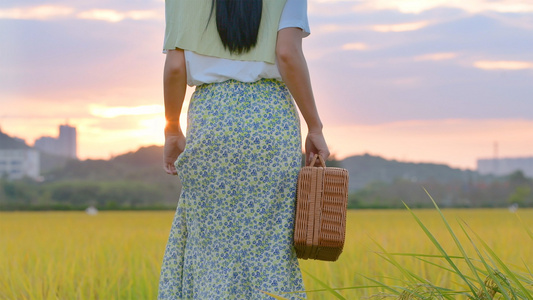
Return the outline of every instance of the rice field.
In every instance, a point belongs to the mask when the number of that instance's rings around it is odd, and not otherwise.
[[[82,212],[0,212],[0,299],[156,299],[160,266],[173,215],[171,211],[148,212],[101,212],[96,215],[88,215]],[[376,285],[373,280],[393,286],[405,286],[409,284],[404,270],[400,270],[387,260],[394,257],[394,262],[437,285],[459,290],[467,288],[457,278],[442,269],[410,256],[388,256],[381,253],[406,253],[439,254],[437,250],[407,210],[362,210],[349,212],[345,250],[338,262],[300,261],[307,290],[324,290],[322,286],[313,276],[331,287],[358,287],[360,288],[337,291],[347,299],[380,299],[389,294],[386,289],[367,287]],[[459,225],[466,223],[510,268],[526,273],[533,268],[533,237],[529,237],[526,227],[533,231],[533,209],[519,209],[517,214],[501,210],[443,210],[448,221],[469,254],[475,255],[475,250],[462,232]],[[450,255],[461,255],[436,210],[415,210],[414,212],[436,237]],[[308,292],[309,299],[334,299],[331,293],[326,291]],[[428,256],[426,260],[439,265],[441,260]],[[457,266],[468,270],[465,262],[458,259]]]

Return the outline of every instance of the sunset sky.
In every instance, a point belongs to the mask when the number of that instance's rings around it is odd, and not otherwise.
[[[533,0],[308,0],[308,7],[311,35],[304,40],[304,47],[312,78],[316,100],[325,126],[325,135],[337,159],[365,152],[403,161],[444,163],[463,168],[475,168],[476,160],[493,156],[496,141],[500,157],[533,156]],[[164,29],[164,0],[97,0],[89,1],[69,0],[27,1],[3,0],[0,4],[0,125],[4,133],[25,139],[30,146],[39,136],[57,136],[59,125],[66,122],[78,128],[78,154],[80,158],[107,158],[147,145],[163,143],[162,69],[165,57],[161,52]]]

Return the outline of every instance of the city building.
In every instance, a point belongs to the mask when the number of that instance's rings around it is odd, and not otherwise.
[[[77,135],[76,128],[66,124],[59,126],[59,138],[47,137],[42,137],[36,140],[34,146],[35,148],[47,153],[67,157],[73,159],[77,159]]]
[[[12,180],[27,177],[38,180],[40,176],[40,160],[39,151],[32,149],[0,149],[0,176]]]
[[[521,158],[504,158],[482,159],[477,159],[477,171],[481,174],[491,174],[499,176],[508,175],[516,171],[522,171],[526,177],[533,177],[533,157],[523,157]]]

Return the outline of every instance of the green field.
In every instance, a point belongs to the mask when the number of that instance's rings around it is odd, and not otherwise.
[[[160,212],[101,212],[93,217],[82,212],[0,212],[0,299],[156,299],[160,265],[174,212],[164,211]],[[345,251],[337,262],[300,261],[302,269],[323,281],[331,287],[349,287],[374,285],[366,276],[393,286],[404,286],[409,284],[402,272],[378,254],[383,252],[378,244],[390,253],[411,253],[438,254],[436,249],[407,210],[363,210],[349,212]],[[522,225],[517,215],[506,210],[445,210],[444,214],[469,254],[475,256],[475,251],[459,227],[460,222],[466,222],[509,267],[520,272],[528,273],[526,266],[533,270],[533,238],[529,237],[526,228],[533,229],[533,210],[520,209],[517,213],[523,221]],[[409,256],[394,256],[401,265],[434,284],[459,290],[467,289],[456,277],[437,267]],[[450,255],[460,255],[436,210],[416,210],[415,213],[438,239]],[[360,299],[370,295],[386,296],[388,292],[374,287],[338,291],[348,299]],[[305,273],[304,278],[307,290],[324,289],[321,285]],[[309,292],[308,299],[333,299],[329,292]],[[456,265],[465,270],[469,268],[459,259]],[[443,260],[426,258],[438,265]]]

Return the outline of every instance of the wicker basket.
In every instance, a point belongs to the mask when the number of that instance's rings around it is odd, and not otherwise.
[[[348,184],[349,175],[347,169],[327,167],[321,156],[315,155],[310,165],[302,168],[298,177],[298,183],[294,239],[294,245],[298,258],[331,261],[337,260],[342,251],[345,239]],[[317,159],[321,162],[321,167],[314,167]]]

